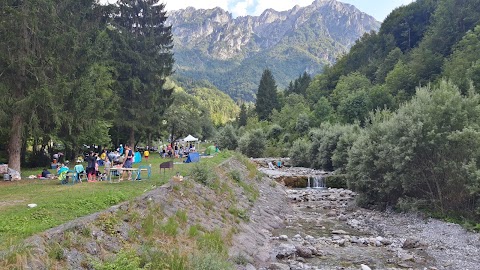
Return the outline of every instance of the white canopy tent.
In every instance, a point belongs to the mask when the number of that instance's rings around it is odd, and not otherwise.
[[[197,142],[198,140],[198,138],[196,138],[189,134],[188,136],[183,139],[183,141],[188,142],[195,142],[193,141]]]

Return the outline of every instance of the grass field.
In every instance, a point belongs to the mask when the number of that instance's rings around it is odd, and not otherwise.
[[[168,181],[177,172],[184,176],[188,176],[194,164],[175,164],[174,170],[166,170],[165,174],[159,171],[159,164],[166,161],[154,153],[148,161],[133,165],[135,167],[152,164],[152,177],[148,180],[142,174],[142,181],[125,181],[113,184],[106,181],[93,183],[84,182],[79,184],[71,185],[60,185],[59,180],[24,180],[12,182],[0,182],[0,250],[4,250],[10,246],[15,244],[32,235],[80,217],[100,211],[124,201],[132,199]],[[227,152],[223,152],[212,158],[201,158],[200,165],[212,168],[232,155]],[[42,168],[22,170],[22,177],[39,174]],[[34,208],[26,207],[30,202],[39,205]],[[175,162],[182,162],[178,158]]]

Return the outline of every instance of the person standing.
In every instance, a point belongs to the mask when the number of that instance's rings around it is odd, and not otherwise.
[[[124,148],[122,144],[120,144],[119,150],[119,154],[122,155],[124,154]]]
[[[125,145],[125,156],[122,168],[132,168],[134,155],[133,151],[130,147],[129,145]],[[128,180],[131,180],[132,172],[130,171],[128,171]]]
[[[148,148],[148,146],[144,152],[144,157],[146,161],[148,161],[149,155],[150,154]]]
[[[90,182],[96,182],[96,171],[95,167],[96,167],[97,158],[94,152],[92,151],[90,151],[89,155],[86,159],[87,163],[86,173],[87,171],[87,181]]]

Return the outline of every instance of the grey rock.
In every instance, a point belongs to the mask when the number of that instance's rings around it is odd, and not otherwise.
[[[296,249],[296,254],[301,257],[306,258],[312,258],[313,256],[312,250],[310,248],[303,246],[297,246]]]
[[[277,249],[277,253],[276,258],[283,259],[281,258],[286,258],[292,256],[296,251],[296,247],[294,246],[295,245],[282,243],[282,244],[279,245]]]
[[[271,263],[268,268],[270,270],[290,270],[290,266],[285,264],[279,263]]]
[[[418,239],[414,238],[407,238],[404,242],[402,246],[402,248],[406,249],[410,249],[422,247],[426,247],[427,245],[427,244],[423,242]]]

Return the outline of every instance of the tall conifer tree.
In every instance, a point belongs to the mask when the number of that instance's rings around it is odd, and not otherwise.
[[[165,79],[171,74],[174,61],[172,52],[173,42],[170,26],[165,26],[166,18],[165,4],[157,4],[157,0],[119,0],[118,9],[115,19],[115,29],[111,32],[114,36],[114,53],[118,74],[116,89],[120,100],[120,111],[116,122],[118,126],[129,129],[129,141],[132,146],[135,142],[135,132],[148,133],[152,127],[159,125],[162,115],[171,103],[172,89],[164,89]]]
[[[265,69],[262,75],[259,85],[258,91],[257,93],[256,108],[255,108],[258,115],[259,120],[268,120],[273,110],[279,108],[279,104],[277,92],[277,87],[273,75],[269,69]]]
[[[247,108],[245,104],[243,103],[240,107],[240,111],[239,115],[238,124],[239,127],[245,126],[247,125],[248,117],[247,112]]]

